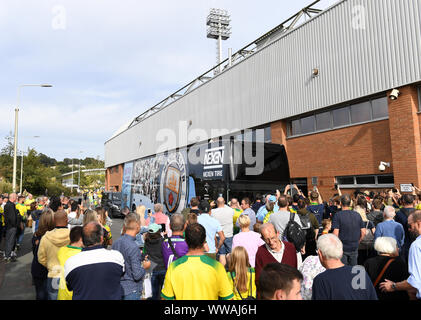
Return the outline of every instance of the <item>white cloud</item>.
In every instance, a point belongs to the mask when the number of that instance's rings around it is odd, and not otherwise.
[[[275,26],[312,1],[308,0],[285,1],[219,0],[170,0],[150,1],[128,0],[121,1],[111,0],[48,0],[26,1],[0,1],[0,71],[0,139],[13,129],[17,86],[23,83],[51,83],[55,86],[50,89],[25,89],[22,94],[19,130],[21,138],[37,135],[42,136],[35,141],[41,152],[54,157],[62,158],[64,154],[75,154],[84,149],[84,155],[103,155],[103,143],[122,125],[182,87],[215,65],[216,52],[215,41],[206,38],[206,17],[210,8],[215,7],[227,9],[232,17],[232,37],[223,44],[225,57],[229,47],[238,50]],[[66,29],[55,29],[51,26],[57,14],[51,10],[58,5],[65,7]],[[335,1],[323,0],[323,8]]]

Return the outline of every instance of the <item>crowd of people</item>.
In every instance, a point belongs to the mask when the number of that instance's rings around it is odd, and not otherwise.
[[[305,196],[297,186],[286,187],[283,193],[279,191],[263,196],[257,195],[253,202],[249,198],[225,200],[222,196],[213,201],[192,198],[188,206],[180,213],[167,215],[162,204],[155,204],[153,210],[141,206],[123,209],[124,221],[120,235],[114,241],[110,228],[112,221],[103,207],[84,208],[80,203],[67,197],[41,197],[36,200],[14,194],[3,195],[0,239],[5,239],[5,262],[15,262],[25,225],[32,227],[33,260],[31,270],[37,300],[139,300],[143,299],[190,300],[250,300],[254,299],[299,300],[421,300],[421,196],[416,193],[402,195],[395,189],[380,192],[356,191],[351,194],[342,194],[340,190],[330,199],[324,202],[316,187]]]

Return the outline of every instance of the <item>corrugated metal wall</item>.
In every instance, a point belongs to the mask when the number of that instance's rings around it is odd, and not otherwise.
[[[230,132],[253,127],[384,91],[411,83],[421,81],[421,0],[346,0],[340,2],[270,45],[186,95],[153,116],[106,142],[105,147],[105,157],[106,167],[154,154],[164,142],[156,140],[159,129],[165,128],[179,135],[178,121],[193,121],[189,132],[198,128],[203,129],[210,135],[212,129],[226,129]],[[312,70],[316,67],[320,69],[320,76],[312,78]],[[176,146],[184,146],[186,138],[182,139],[177,138]]]

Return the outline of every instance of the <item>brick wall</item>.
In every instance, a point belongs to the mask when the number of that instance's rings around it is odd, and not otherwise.
[[[105,187],[107,191],[111,191],[111,187],[113,187],[113,191],[121,191],[123,175],[123,165],[118,165],[118,166],[107,168],[106,173],[106,179]]]
[[[390,162],[392,166],[382,173],[393,173],[396,187],[403,183],[412,183],[421,187],[421,116],[418,112],[418,94],[416,86],[410,85],[399,89],[401,94],[397,100],[393,101],[388,98],[389,108],[389,120],[378,121],[295,138],[286,138],[286,122],[282,120],[271,124],[272,136],[272,142],[284,144],[286,148],[289,162],[291,178],[307,178],[308,188],[312,189],[311,177],[318,177],[319,183],[318,187],[325,200],[337,192],[333,189],[335,176],[361,175],[368,174],[380,174],[378,167],[381,161]],[[345,189],[347,193],[354,190]]]
[[[402,183],[413,183],[420,187],[421,161],[421,150],[420,123],[418,113],[418,93],[415,86],[407,86],[399,89],[401,93],[398,99],[393,101],[389,99],[389,111],[390,131],[393,160],[395,183],[398,187]]]

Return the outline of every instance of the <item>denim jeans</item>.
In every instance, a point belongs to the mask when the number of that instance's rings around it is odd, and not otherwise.
[[[152,300],[160,300],[161,292],[162,287],[165,279],[166,270],[160,270],[158,271],[154,271],[153,270],[151,279],[152,293]]]
[[[226,255],[232,252],[232,247],[233,237],[228,237],[227,239],[226,237],[221,247],[218,251],[218,254],[221,255]],[[217,238],[219,242],[219,237],[217,237]]]
[[[349,252],[344,251],[343,254],[341,261],[346,265],[353,266],[357,265],[358,253],[358,249],[354,250],[356,251],[347,251]]]
[[[141,294],[142,293],[138,291],[134,291],[131,293],[123,296],[123,300],[140,300]]]
[[[35,287],[36,293],[36,300],[48,300],[47,280],[48,279],[43,279],[33,278],[33,282]]]
[[[48,300],[57,300],[58,295],[58,291],[60,278],[47,278],[47,284]]]
[[[20,244],[22,243],[24,236],[25,230],[21,231],[18,232],[17,240],[17,244],[21,245]]]

